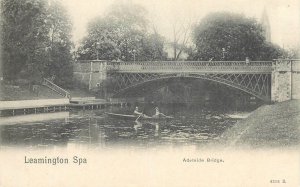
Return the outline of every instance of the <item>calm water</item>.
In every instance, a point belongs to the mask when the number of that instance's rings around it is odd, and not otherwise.
[[[53,147],[57,146],[61,147],[74,146],[86,146],[93,149],[108,149],[119,146],[126,147],[148,148],[149,147],[187,145],[197,145],[201,146],[219,138],[222,133],[227,129],[233,126],[237,120],[229,118],[223,111],[210,111],[207,109],[197,108],[166,106],[168,107],[161,107],[161,112],[175,117],[167,121],[139,121],[137,122],[130,120],[117,119],[109,117],[105,114],[106,111],[113,112],[131,114],[134,109],[130,107],[122,108],[108,108],[104,110],[92,110],[63,112],[43,114],[36,114],[20,116],[0,118],[0,148],[4,149],[8,147],[24,147],[28,148]],[[150,116],[154,113],[154,106],[146,106],[141,109]]]

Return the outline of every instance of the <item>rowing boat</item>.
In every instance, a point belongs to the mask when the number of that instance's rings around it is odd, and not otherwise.
[[[111,117],[122,119],[133,120],[139,119],[140,120],[162,120],[171,119],[174,117],[168,116],[152,117],[144,115],[139,116],[135,115],[122,114],[114,113],[105,112],[105,114],[106,114]]]

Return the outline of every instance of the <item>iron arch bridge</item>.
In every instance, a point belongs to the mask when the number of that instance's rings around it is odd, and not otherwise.
[[[107,65],[107,75],[116,81],[114,89],[114,96],[117,97],[130,90],[154,81],[155,81],[184,77],[182,78],[190,78],[207,80],[217,82],[243,91],[269,103],[271,96],[271,85],[272,63],[271,61],[252,61],[248,63],[244,61],[216,61],[212,62],[208,61],[161,61],[159,62],[109,62]]]

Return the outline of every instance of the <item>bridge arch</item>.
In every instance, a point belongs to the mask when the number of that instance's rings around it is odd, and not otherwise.
[[[130,90],[147,84],[151,82],[169,79],[178,78],[186,78],[199,79],[211,81],[226,85],[233,88],[237,89],[254,96],[266,102],[270,102],[270,85],[271,75],[266,73],[267,74],[258,73],[260,74],[228,74],[204,73],[200,74],[194,73],[170,73],[166,74],[152,73],[118,73],[113,75],[112,75],[117,81],[113,97],[120,97],[124,93]]]

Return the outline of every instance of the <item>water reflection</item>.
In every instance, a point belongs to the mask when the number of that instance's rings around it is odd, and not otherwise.
[[[166,107],[161,109],[166,114],[174,116],[174,119],[157,121],[145,120],[141,120],[135,121],[131,120],[117,119],[107,116],[104,111],[117,112],[127,114],[132,112],[134,108],[109,108],[105,110],[94,110],[76,111],[61,113],[52,113],[40,115],[34,115],[0,118],[0,148],[11,147],[49,147],[58,146],[81,145],[93,148],[110,148],[116,146],[125,146],[145,148],[154,146],[173,145],[200,145],[205,144],[219,138],[222,133],[237,121],[228,117],[222,112],[191,108],[181,107]]]

